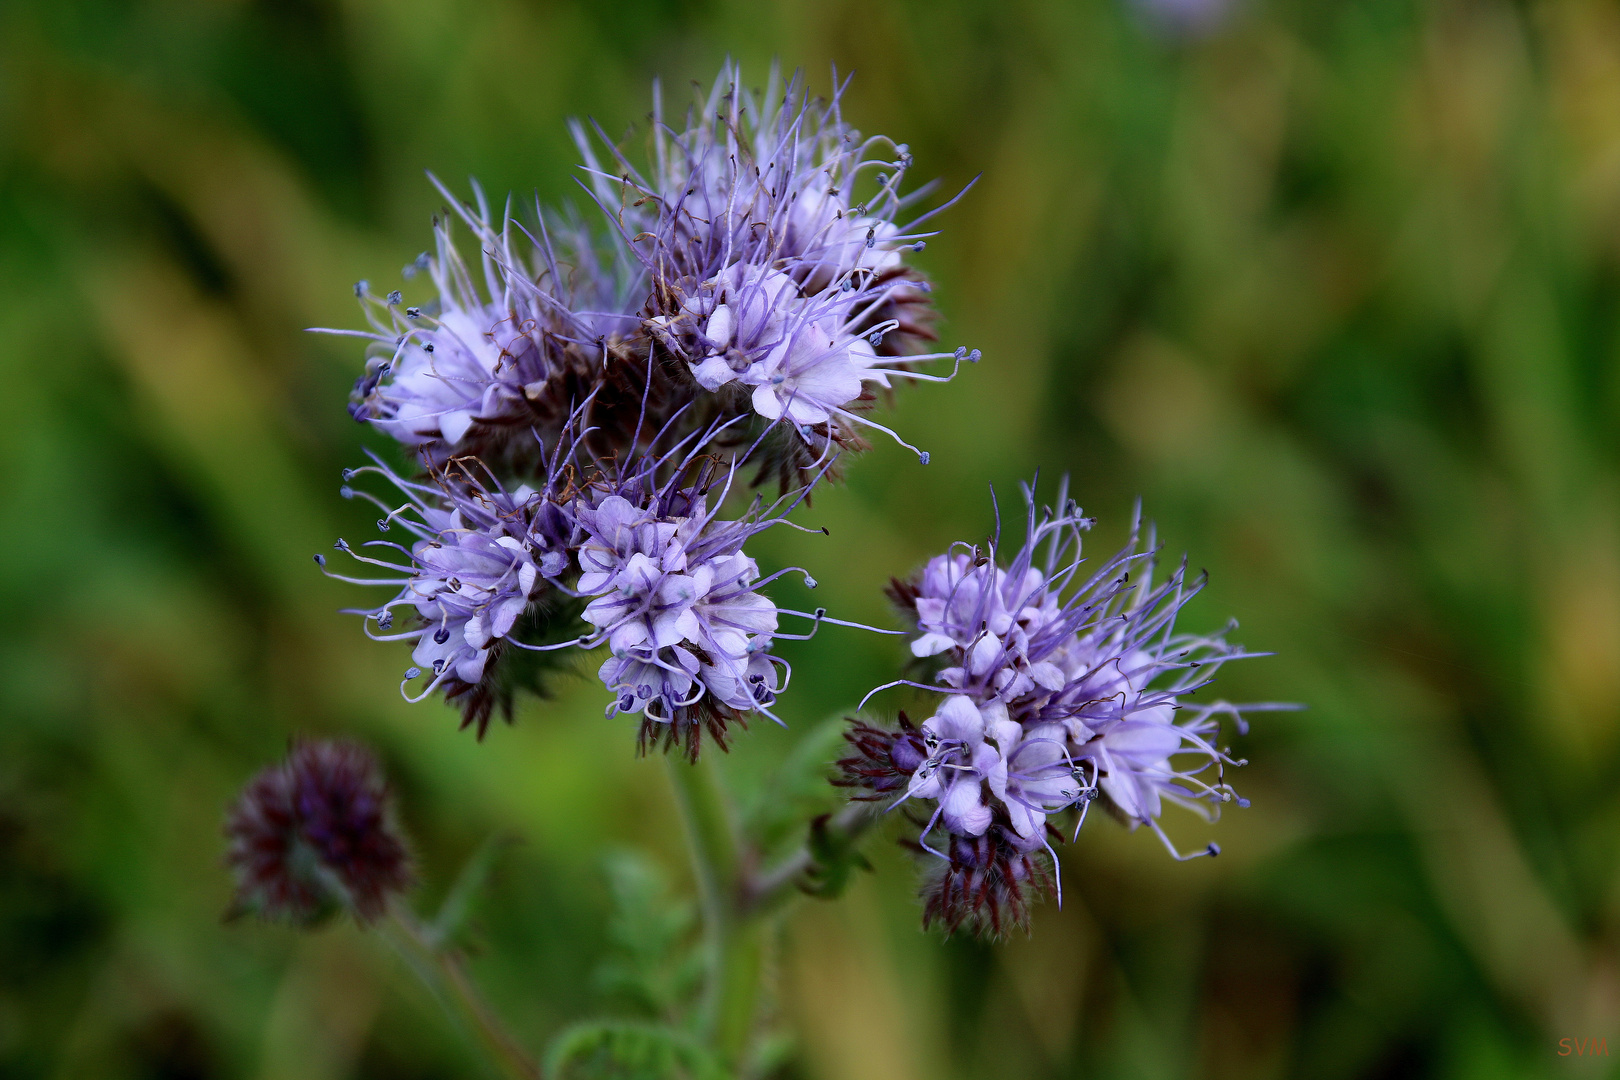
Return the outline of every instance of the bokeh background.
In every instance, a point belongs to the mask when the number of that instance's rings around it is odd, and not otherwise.
[[[0,7],[0,690],[0,1077],[416,1080],[476,1075],[462,1044],[380,941],[361,932],[222,925],[221,814],[236,788],[298,733],[356,734],[384,753],[420,856],[426,909],[491,834],[513,837],[475,914],[475,974],[531,1048],[578,1018],[635,1009],[599,972],[616,939],[607,866],[639,848],[681,894],[690,879],[661,762],[635,759],[629,722],[603,720],[601,687],[581,677],[476,743],[441,705],[405,706],[393,688],[406,658],[334,612],[357,594],[316,574],[309,554],[371,531],[369,515],[337,497],[339,469],[379,442],[343,412],[359,350],[301,328],[358,324],[351,282],[395,288],[440,203],[422,172],[554,202],[576,198],[565,118],[590,114],[616,135],[645,120],[653,76],[676,103],[732,54],[761,83],[773,56],[827,90],[830,64],[855,73],[846,112],[861,128],[902,138],[948,191],[984,174],[918,261],[936,280],[946,342],[982,347],[986,360],[950,385],[908,389],[890,419],[934,454],[930,466],[882,442],[804,517],[832,535],[768,537],[760,561],[815,569],[821,602],[850,618],[889,621],[880,586],[953,540],[990,529],[989,484],[1014,505],[1019,478],[1069,472],[1105,546],[1119,539],[1138,494],[1167,544],[1213,575],[1188,618],[1279,655],[1226,669],[1227,697],[1306,701],[1309,711],[1266,716],[1237,748],[1255,762],[1238,777],[1253,805],[1210,829],[1185,816],[1169,826],[1187,848],[1219,837],[1223,857],[1176,865],[1151,837],[1097,818],[1064,857],[1066,904],[1037,911],[1032,938],[991,945],[920,932],[911,861],[883,836],[875,867],[837,904],[804,901],[788,917],[772,972],[773,1009],[794,1041],[780,1075],[831,1080],[997,1077],[1545,1077],[1615,1075],[1610,1057],[1559,1056],[1560,1041],[1620,1049],[1620,7],[1607,0],[823,0],[814,4],[749,0],[10,0]],[[827,722],[895,671],[900,645],[832,628],[791,651],[800,679],[782,706],[791,728],[756,727],[726,764],[745,801],[762,805],[779,761],[832,756]]]

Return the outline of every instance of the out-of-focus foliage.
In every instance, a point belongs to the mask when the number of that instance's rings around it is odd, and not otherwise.
[[[393,690],[406,659],[333,612],[357,596],[316,575],[309,554],[371,525],[335,488],[370,439],[342,411],[359,352],[300,328],[357,323],[349,283],[366,276],[386,289],[427,240],[434,173],[553,201],[573,197],[564,117],[590,113],[616,132],[644,118],[652,75],[675,96],[731,53],[761,79],[773,55],[827,87],[828,62],[857,71],[847,110],[864,130],[891,132],[950,187],[985,173],[919,261],[936,277],[947,337],[985,350],[954,386],[907,389],[894,419],[934,454],[931,466],[881,443],[806,515],[832,536],[784,535],[759,555],[815,569],[821,602],[843,617],[883,621],[882,583],[990,523],[985,484],[1068,470],[1108,545],[1140,493],[1163,538],[1214,575],[1195,619],[1242,618],[1240,641],[1281,654],[1222,673],[1227,697],[1301,699],[1311,711],[1268,717],[1237,749],[1255,762],[1237,779],[1253,803],[1208,834],[1191,820],[1170,825],[1190,845],[1218,835],[1224,856],[1178,866],[1151,839],[1096,820],[1065,857],[1065,908],[1038,911],[1032,938],[994,947],[919,934],[911,866],[885,839],[841,901],[794,908],[773,964],[775,1008],[797,1044],[783,1075],[832,1078],[1586,1076],[1610,1072],[1609,1058],[1559,1057],[1559,1039],[1620,1041],[1620,12],[1600,0],[1241,0],[1194,38],[1110,0],[543,3],[539,0],[13,0],[0,7],[0,441],[7,467],[0,642],[0,1075],[63,1078],[423,1078],[473,1075],[463,1046],[378,940],[355,931],[227,927],[220,817],[235,788],[298,732],[354,734],[380,746],[419,850],[426,912],[491,833],[517,834],[463,928],[478,979],[531,1048],[615,1003],[593,974],[618,938],[602,852],[633,845],[686,875],[661,763],[633,759],[629,726],[601,719],[599,690],[582,678],[476,744],[441,706],[406,707]],[[830,627],[796,652],[787,731],[755,726],[727,766],[750,806],[798,739],[897,668],[896,643]]]

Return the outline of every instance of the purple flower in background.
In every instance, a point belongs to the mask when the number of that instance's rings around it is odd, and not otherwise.
[[[381,917],[391,898],[407,889],[414,879],[408,849],[392,823],[387,789],[376,758],[366,748],[347,742],[296,742],[285,761],[262,771],[249,782],[228,815],[225,831],[229,841],[227,864],[236,872],[236,894],[230,914],[256,914],[264,918],[311,926],[337,910],[347,910],[363,922]]]
[[[1235,6],[1235,0],[1131,0],[1132,5],[1160,29],[1169,33],[1194,37],[1213,32],[1222,25]]]
[[[1224,767],[1242,764],[1217,745],[1220,716],[1230,716],[1243,732],[1242,712],[1278,708],[1189,701],[1227,660],[1253,656],[1216,635],[1177,633],[1175,619],[1203,582],[1187,582],[1185,562],[1155,586],[1156,547],[1134,525],[1128,546],[1082,577],[1081,538],[1093,523],[1068,498],[1064,486],[1055,509],[1038,510],[1029,487],[1026,539],[1003,566],[995,538],[984,551],[964,544],[929,561],[912,581],[894,583],[891,593],[918,628],[911,652],[938,665],[931,688],[947,696],[919,729],[904,722],[897,731],[859,723],[848,736],[856,751],[842,762],[841,784],[915,807],[921,833],[916,845],[947,865],[931,884],[925,918],[996,932],[1023,919],[1025,890],[1042,875],[1032,874],[1030,860],[1061,835],[1049,819],[1074,810],[1076,835],[1090,803],[1099,797],[1126,822],[1151,828],[1176,858],[1183,858],[1158,824],[1164,802],[1176,802],[1212,820],[1226,802],[1243,804],[1224,779]],[[1214,844],[1195,854],[1216,854]]]

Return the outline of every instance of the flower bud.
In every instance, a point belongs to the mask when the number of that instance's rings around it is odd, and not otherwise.
[[[227,817],[225,831],[229,844],[226,861],[236,875],[236,895],[226,918],[249,914],[308,928],[339,910],[347,910],[363,923],[373,921],[384,913],[391,897],[409,887],[414,879],[408,848],[392,822],[387,787],[375,756],[361,745],[344,742],[296,742],[285,761],[262,771],[247,784]]]

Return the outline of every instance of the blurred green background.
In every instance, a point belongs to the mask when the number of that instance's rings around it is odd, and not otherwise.
[[[921,175],[980,182],[917,261],[936,279],[946,341],[983,348],[986,360],[950,386],[909,389],[891,420],[934,454],[931,466],[882,441],[802,518],[832,534],[769,536],[760,561],[810,566],[836,614],[890,621],[879,589],[952,540],[985,535],[991,482],[1009,503],[1019,477],[1068,471],[1111,545],[1140,493],[1164,540],[1214,576],[1188,618],[1280,655],[1224,671],[1226,697],[1307,701],[1310,711],[1266,716],[1237,748],[1254,762],[1237,780],[1254,805],[1210,829],[1183,815],[1169,825],[1184,847],[1219,838],[1222,858],[1175,865],[1152,838],[1098,818],[1064,855],[1066,906],[1039,909],[1032,937],[993,946],[919,932],[913,866],[886,836],[872,846],[878,867],[837,904],[803,902],[790,914],[772,971],[773,1008],[799,1041],[783,1076],[837,1080],[993,1077],[1544,1077],[1616,1075],[1609,1057],[1559,1056],[1559,1039],[1620,1041],[1620,5],[1596,0],[1249,0],[1187,33],[1118,0],[632,0],[9,0],[0,7],[0,445],[4,462],[0,648],[0,1077],[432,1079],[475,1075],[461,1044],[379,940],[345,927],[306,936],[258,924],[226,927],[220,815],[239,785],[298,732],[363,736],[386,756],[432,903],[487,835],[517,836],[477,914],[476,974],[530,1047],[577,1018],[632,1009],[595,975],[610,940],[605,853],[643,847],[681,884],[689,877],[662,764],[633,757],[630,722],[603,720],[601,687],[581,678],[477,744],[441,705],[406,706],[394,690],[405,651],[366,642],[345,607],[357,591],[319,577],[309,554],[371,531],[370,516],[337,498],[338,470],[380,442],[343,413],[359,350],[300,328],[359,324],[351,282],[395,288],[439,204],[422,171],[554,202],[575,197],[565,117],[592,114],[615,134],[644,119],[655,74],[676,102],[731,54],[761,83],[773,56],[826,91],[830,63],[857,73],[846,104],[853,123],[910,142]],[[799,679],[781,707],[792,729],[756,726],[727,765],[745,796],[790,748],[895,670],[901,645],[832,628],[789,652]]]

